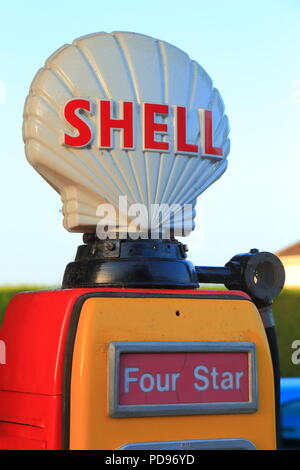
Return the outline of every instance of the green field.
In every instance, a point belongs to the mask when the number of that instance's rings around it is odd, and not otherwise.
[[[294,340],[300,340],[300,290],[291,290],[285,289],[275,301],[274,304],[274,314],[276,325],[279,345],[281,366],[281,375],[287,377],[300,377],[300,365],[294,365],[291,360],[292,351],[291,346]],[[2,320],[6,307],[10,299],[17,293],[22,291],[46,289],[50,287],[44,286],[39,286],[21,285],[19,286],[4,286],[0,287],[0,325]]]

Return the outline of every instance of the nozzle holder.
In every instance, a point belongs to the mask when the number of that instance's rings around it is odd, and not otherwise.
[[[268,252],[260,252],[256,249],[253,249],[249,252],[236,255],[223,267],[196,267],[197,276],[200,283],[222,283],[230,290],[241,290],[247,293],[258,307],[261,307],[272,304],[273,299],[278,295],[284,286],[285,278],[285,273],[283,265],[277,256]]]

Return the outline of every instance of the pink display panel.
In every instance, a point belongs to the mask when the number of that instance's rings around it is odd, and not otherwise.
[[[251,388],[249,352],[134,352],[122,352],[119,359],[118,390],[118,404],[122,406],[139,405],[163,405],[219,403],[248,403],[251,399]]]

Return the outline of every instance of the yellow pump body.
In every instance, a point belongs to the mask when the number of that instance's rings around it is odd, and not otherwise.
[[[131,293],[124,289],[117,293],[94,293],[86,297],[73,320],[73,332],[69,337],[69,390],[67,407],[69,411],[69,449],[92,449],[221,448],[237,448],[276,449],[274,382],[272,362],[266,335],[258,310],[247,295],[241,292],[211,291],[152,291]],[[248,382],[249,392],[246,403],[220,403],[219,399],[206,404],[199,397],[199,403],[195,403],[195,392],[200,396],[208,381],[209,374],[195,374],[200,370],[205,371],[205,354],[217,354],[218,362],[229,353],[234,354],[243,351],[247,353]],[[190,397],[178,403],[166,403],[163,390],[159,396],[165,404],[151,403],[150,392],[155,386],[142,361],[150,365],[148,354],[158,354],[151,366],[160,368],[166,354],[184,353],[186,357],[197,352],[201,355],[197,357],[199,369],[195,369]],[[140,367],[121,367],[122,354],[127,362],[137,354],[136,359],[144,373],[141,381],[136,374]],[[127,391],[122,395],[120,388],[124,386],[124,369],[127,376]],[[231,385],[228,381],[223,383],[226,394]],[[135,390],[136,394],[130,404],[130,393]],[[139,385],[144,391],[136,392]],[[221,386],[215,382],[215,389]]]

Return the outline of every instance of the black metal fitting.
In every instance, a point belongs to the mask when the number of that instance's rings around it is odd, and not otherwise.
[[[273,299],[278,295],[284,286],[285,278],[285,273],[284,268],[279,258],[274,254],[267,252],[260,252],[256,249],[251,249],[250,252],[236,255],[223,267],[196,267],[197,276],[200,283],[221,283],[231,290],[241,290],[247,293],[259,308],[272,304]]]
[[[165,240],[159,239],[140,239],[134,240],[130,239],[100,240],[93,234],[86,234],[83,239],[85,244],[78,247],[75,261],[68,264],[65,271],[62,288],[87,287],[121,287],[187,289],[199,287],[197,276],[194,265],[186,259],[187,247],[174,239]]]

